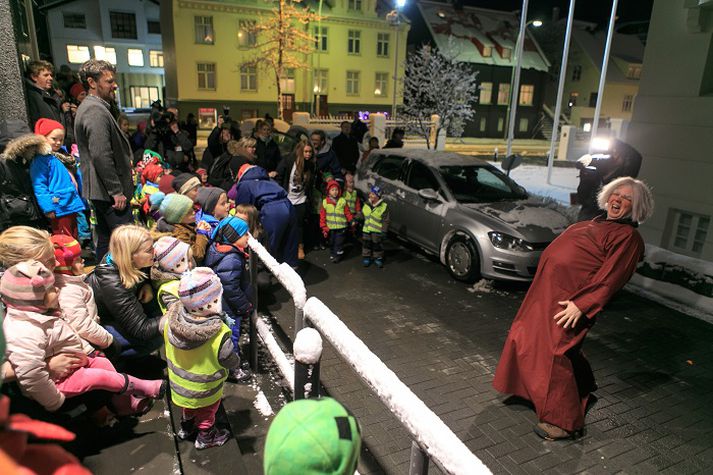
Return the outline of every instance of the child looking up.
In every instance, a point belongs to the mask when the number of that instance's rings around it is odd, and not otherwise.
[[[179,281],[183,273],[195,267],[191,250],[189,245],[171,236],[163,236],[154,243],[154,264],[151,268],[150,275],[160,309],[164,315],[170,305],[179,300]]]
[[[11,364],[22,392],[39,403],[48,411],[57,411],[63,404],[65,399],[80,395],[92,390],[104,390],[117,394],[112,401],[115,406],[126,406],[124,400],[132,395],[130,406],[136,412],[146,409],[145,398],[162,398],[165,391],[165,383],[160,380],[143,380],[124,374],[118,373],[108,359],[95,353],[62,317],[58,307],[58,295],[53,274],[43,265],[36,261],[23,261],[7,270],[0,279],[0,294],[8,310],[2,323],[7,340],[7,359]],[[86,364],[59,381],[52,381],[46,360],[53,355],[62,352],[87,354]]]
[[[326,185],[327,196],[323,199],[320,211],[320,225],[324,238],[329,237],[331,246],[330,255],[330,259],[334,263],[338,263],[342,258],[344,252],[343,247],[347,228],[353,217],[351,212],[344,198],[339,195],[341,191],[338,182],[334,180],[330,180]]]
[[[211,235],[220,221],[229,215],[230,206],[226,192],[221,188],[216,187],[214,188],[200,188],[197,196],[196,203],[200,206],[200,210],[196,212],[195,222],[206,221],[211,227]]]
[[[200,264],[203,260],[211,231],[210,225],[203,221],[196,224],[193,202],[189,197],[176,193],[172,193],[164,197],[159,207],[161,218],[156,222],[156,226],[151,231],[154,241],[163,236],[172,236],[190,245],[195,261]]]
[[[386,202],[382,200],[382,191],[380,187],[375,185],[371,189],[368,197],[368,201],[363,208],[363,213],[365,221],[362,231],[363,246],[362,251],[363,263],[364,267],[368,267],[373,261],[378,268],[382,268],[384,255],[383,246],[383,240],[387,231],[390,220],[390,214]]]
[[[230,438],[229,431],[215,426],[215,416],[221,401],[224,383],[230,370],[239,367],[240,361],[234,349],[230,330],[221,318],[222,306],[221,302],[223,290],[219,279],[210,268],[200,267],[188,272],[181,277],[179,287],[179,303],[169,308],[164,333],[165,347],[173,403],[182,408],[181,428],[176,435],[183,440],[195,437],[195,446],[198,450],[225,444]]]

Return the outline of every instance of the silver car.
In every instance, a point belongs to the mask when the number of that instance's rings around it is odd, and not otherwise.
[[[383,199],[388,203],[391,217],[390,231],[402,238],[418,245],[428,252],[437,255],[453,277],[459,281],[473,282],[481,276],[490,279],[520,281],[527,281],[533,279],[541,251],[569,225],[568,218],[551,203],[528,197],[526,190],[496,168],[486,162],[476,158],[453,153],[424,150],[383,149],[372,151],[366,160],[358,164],[355,179],[356,188],[366,197],[373,184],[383,189]]]

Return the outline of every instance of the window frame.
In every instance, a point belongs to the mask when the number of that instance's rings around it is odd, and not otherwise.
[[[132,12],[115,11],[109,10],[110,24],[110,29],[111,37],[117,39],[131,39],[135,40],[138,38],[136,19],[136,14]],[[123,31],[123,28],[119,28],[119,26],[125,27],[130,24],[131,26],[127,31]],[[133,19],[133,22],[128,22],[129,18]],[[119,20],[123,20],[119,23],[115,23]],[[128,36],[132,34],[133,32],[133,36]]]
[[[347,54],[357,56],[361,55],[361,30],[348,30]]]
[[[571,81],[575,82],[581,80],[582,70],[582,65],[573,65],[572,73],[571,77]]]
[[[108,47],[100,45],[96,45],[93,47],[94,53],[94,59],[105,60],[111,63],[111,64],[115,65],[117,64],[116,47]],[[103,49],[103,54],[98,53],[98,48]],[[113,61],[110,59],[113,55]]]
[[[317,94],[321,95],[325,95],[328,93],[329,81],[329,70],[325,68],[319,69],[313,69],[313,80],[315,84],[313,84],[313,90],[316,85],[318,88]],[[324,80],[324,88],[322,88],[322,80]]]
[[[386,32],[377,32],[377,43],[376,56],[382,58],[386,58],[390,57],[390,33]]]
[[[389,82],[389,72],[377,71],[375,74],[375,78],[374,97],[388,97],[389,93],[389,88],[388,90]],[[377,90],[381,90],[379,94],[376,93]],[[383,87],[380,87],[380,83],[383,84]],[[380,81],[379,76],[383,76]]]
[[[634,94],[625,94],[622,101],[622,112],[631,112],[633,107]]]
[[[163,54],[162,50],[153,50],[149,49],[149,67],[156,68],[164,68],[164,61]],[[160,62],[160,65],[153,63],[155,62]],[[155,58],[158,61],[154,61]]]
[[[701,257],[704,250],[707,237],[711,227],[711,216],[705,215],[690,211],[672,208],[673,218],[670,230],[669,245],[669,249],[682,254],[693,257]],[[681,219],[684,215],[690,218],[690,223],[682,226]],[[686,239],[682,247],[677,243],[678,239]],[[682,227],[688,228],[684,236],[680,234]],[[701,221],[705,221],[705,225],[701,225]],[[696,249],[696,245],[700,246]]]
[[[346,73],[346,83],[345,92],[347,96],[360,96],[360,79],[361,79],[360,75],[361,71],[353,70],[347,70]],[[356,93],[354,90],[354,84],[356,84]],[[351,88],[352,90],[350,93],[350,82],[352,86]],[[350,79],[350,74],[353,76]]]
[[[484,81],[480,83],[479,94],[479,99],[478,104],[485,105],[492,105],[492,100],[493,82],[489,81]],[[483,91],[487,91],[487,102],[484,102],[483,99],[484,96]],[[488,87],[484,87],[487,83]]]
[[[217,64],[213,62],[196,62],[197,84],[197,90],[204,91],[217,91]],[[205,85],[201,88],[201,75],[204,75],[205,79]],[[209,79],[211,75],[213,79],[213,88],[209,87]],[[211,71],[207,69],[203,71],[200,70],[202,66],[210,66]]]
[[[314,38],[315,42],[315,52],[322,53],[328,53],[329,49],[329,43],[328,38],[329,28],[326,26],[321,26],[321,31],[319,26],[314,26],[313,33]]]
[[[128,48],[127,51],[127,61],[129,66],[132,67],[145,67],[146,61],[145,63],[144,50],[141,48]],[[133,51],[135,52],[138,51],[141,53],[141,64],[132,64],[131,59],[131,52]]]
[[[511,87],[511,83],[498,83],[498,90],[497,105],[503,105],[508,106],[510,99]],[[502,101],[501,98],[505,98]]]
[[[249,19],[238,19],[238,47],[242,49],[254,48],[257,44],[257,34],[254,29],[256,26],[256,21]]]
[[[86,14],[77,12],[72,12],[62,11],[63,19],[63,27],[66,29],[80,29],[87,30]],[[84,26],[68,26],[68,17],[76,17],[71,20],[78,20],[81,16],[81,22],[75,22]]]
[[[215,45],[215,29],[212,15],[194,15],[194,43],[202,45]],[[203,28],[205,34],[199,39],[199,27]],[[210,41],[206,41],[205,38],[210,37]],[[209,22],[204,21],[209,18]],[[209,27],[210,31],[207,31]],[[199,19],[201,20],[199,24]]]
[[[534,104],[535,87],[534,84],[521,84],[519,93],[518,98],[518,106],[533,106]],[[529,99],[529,102],[525,102],[525,99]]]
[[[347,0],[347,10],[350,11],[356,11],[360,12],[363,11],[363,4],[362,0]]]
[[[160,20],[156,19],[157,20],[147,19],[147,34],[154,34],[161,35],[161,25]],[[152,32],[151,29],[151,24],[159,26],[158,27],[158,32]]]
[[[148,108],[156,100],[160,99],[160,92],[158,86],[145,86],[141,85],[137,86],[133,85],[129,85],[129,90],[130,100],[133,107],[138,108]],[[145,88],[149,90],[148,99],[146,103],[136,104],[134,90],[142,90],[140,89]],[[155,99],[151,99],[152,96],[150,91],[155,90]]]
[[[257,65],[244,64],[240,66],[240,83],[239,87],[241,92],[249,92],[253,93],[258,92],[258,76]],[[252,89],[251,86],[255,86]]]
[[[91,59],[91,54],[90,49],[88,45],[74,44],[65,44],[65,50],[67,57],[68,63],[73,64],[81,64],[90,59]],[[70,46],[75,48],[74,54],[79,54],[85,50],[86,50],[86,57],[78,61],[71,61]]]

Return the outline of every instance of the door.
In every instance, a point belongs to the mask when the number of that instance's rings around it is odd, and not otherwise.
[[[403,218],[406,230],[406,237],[410,240],[433,252],[438,251],[443,233],[443,226],[446,209],[446,201],[441,190],[441,186],[433,171],[426,165],[416,160],[412,160],[408,168],[402,200]],[[418,192],[425,189],[431,189],[438,193],[438,201],[428,200],[421,197]]]
[[[315,98],[315,115],[319,117],[324,117],[329,115],[328,102],[328,95],[316,95]]]
[[[295,110],[295,94],[282,94],[281,99],[283,115],[283,120],[288,122],[292,122],[292,117]]]

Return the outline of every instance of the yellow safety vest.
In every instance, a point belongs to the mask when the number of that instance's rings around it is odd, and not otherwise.
[[[184,350],[174,347],[169,340],[168,322],[165,323],[164,334],[165,348],[172,402],[180,407],[194,409],[210,406],[222,398],[224,381],[228,378],[228,371],[219,363],[218,358],[221,343],[225,335],[230,335],[230,328],[223,322],[221,328],[216,334],[200,346],[189,350]]]
[[[336,206],[325,198],[323,201],[323,206],[326,212],[326,217],[327,227],[331,230],[343,229],[347,227],[347,219],[344,210],[346,206],[346,200],[341,196],[337,201]]]
[[[158,288],[156,296],[161,310],[162,314],[165,314],[167,310],[167,306],[163,303],[163,295],[169,294],[173,296],[177,299],[179,299],[179,290],[180,280],[176,279],[164,283]]]
[[[348,205],[351,212],[354,213],[356,212],[357,193],[356,190],[354,190],[350,192],[349,191],[345,191],[342,196],[346,201],[347,205]]]
[[[366,234],[369,233],[383,233],[383,215],[387,208],[387,203],[383,201],[373,208],[369,203],[364,204],[362,211],[365,217],[365,221],[362,232]]]

